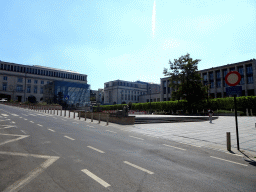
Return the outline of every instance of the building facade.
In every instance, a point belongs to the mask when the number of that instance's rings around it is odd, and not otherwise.
[[[145,82],[140,81],[132,82],[120,80],[114,80],[116,81],[112,81],[104,83],[104,104],[110,104],[108,105],[118,104],[122,104],[135,103],[146,102],[146,101],[142,99],[145,98],[141,96],[147,95],[151,93],[152,95],[160,92],[160,85],[158,84],[153,84]]]
[[[42,101],[46,101],[47,99],[54,100],[54,97],[61,96],[64,101],[71,105],[84,105],[89,102],[89,86],[87,83],[87,75],[82,74],[75,72],[67,70],[63,70],[40,66],[34,65],[32,66],[6,62],[0,61],[0,97],[5,98],[11,99],[14,101],[24,102],[27,101],[34,101],[38,102]]]
[[[239,72],[241,76],[241,80],[239,84],[242,88],[242,95],[240,96],[251,96],[256,95],[256,60],[254,59],[250,59],[252,60],[249,60],[237,63],[211,68],[198,71],[200,73],[202,80],[203,85],[208,85],[209,87],[208,93],[209,97],[213,98],[217,98],[226,97],[226,87],[229,87],[228,86],[225,82],[225,75],[231,71],[237,71]],[[166,77],[165,78],[161,78],[161,101],[166,101],[170,100],[171,96],[171,89],[169,86],[169,79],[170,78]]]

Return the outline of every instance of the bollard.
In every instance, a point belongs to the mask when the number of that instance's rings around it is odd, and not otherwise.
[[[107,121],[106,125],[108,125],[109,121],[109,116],[107,117]]]
[[[249,116],[248,108],[246,108],[246,115]]]
[[[79,121],[81,117],[81,112],[79,112]]]
[[[55,107],[54,109],[54,116],[55,114]]]
[[[60,115],[61,117],[62,115],[62,110],[61,108]]]
[[[86,111],[85,113],[85,122],[86,120]]]
[[[70,117],[70,109],[69,111],[69,119]]]
[[[93,112],[91,115],[91,122],[93,122]]]
[[[75,110],[74,112],[74,120],[75,118]]]
[[[50,114],[52,114],[52,109],[51,107]]]
[[[99,122],[98,122],[100,125],[100,113],[99,116]]]
[[[66,108],[65,111],[64,115],[66,118]]]
[[[227,150],[230,151],[231,151],[231,139],[230,132],[226,132],[227,142]]]
[[[49,113],[49,107],[48,109],[48,115]]]
[[[57,111],[57,116],[58,114],[58,109]]]
[[[253,116],[252,109],[250,109],[251,116]]]

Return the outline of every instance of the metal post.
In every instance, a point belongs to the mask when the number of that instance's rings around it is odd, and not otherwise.
[[[74,120],[75,118],[75,110],[74,112]]]
[[[79,110],[79,121],[81,117],[81,112]]]
[[[70,117],[70,109],[69,111],[69,119]]]
[[[55,107],[54,109],[54,116],[55,114]]]
[[[64,115],[66,118],[66,108],[65,111]]]
[[[49,113],[49,107],[48,109],[48,115]]]
[[[91,122],[93,122],[93,112],[91,115]]]
[[[110,124],[109,123],[109,116],[107,116],[107,121],[106,125]]]
[[[227,146],[227,150],[230,151],[231,151],[231,139],[230,132],[226,132]]]
[[[62,115],[62,110],[61,108],[60,115],[61,117]]]
[[[85,113],[85,122],[86,120],[86,111]]]
[[[99,122],[98,122],[100,125],[100,113],[99,116]]]
[[[58,108],[57,110],[57,116],[58,114]]]
[[[238,127],[237,116],[237,112],[236,99],[236,94],[234,97],[235,110],[235,114],[236,128],[237,144],[237,149],[240,150],[239,141]]]

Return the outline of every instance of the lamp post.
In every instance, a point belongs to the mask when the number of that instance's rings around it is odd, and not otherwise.
[[[149,88],[150,94],[150,115],[151,113],[151,87]]]

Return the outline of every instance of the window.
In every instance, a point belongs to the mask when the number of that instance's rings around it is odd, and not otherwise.
[[[43,94],[43,87],[41,87],[40,90],[40,94]]]
[[[253,84],[253,76],[248,76],[247,79],[247,83],[249,84]]]
[[[7,81],[7,76],[3,76],[3,80]]]
[[[34,93],[37,93],[37,86],[34,86]]]
[[[228,72],[227,73],[227,69],[226,69],[224,70],[223,71],[223,79],[225,79],[225,75],[226,76]]]
[[[238,71],[242,77],[243,74],[244,76],[244,71],[243,67],[238,67]]]
[[[221,80],[217,80],[216,85],[218,88],[221,87]]]
[[[213,74],[213,72],[210,72],[209,74],[210,80],[213,80],[214,79]]]
[[[41,81],[41,84],[44,84],[44,81]]]
[[[214,88],[214,82],[211,82],[210,84],[210,88]]]
[[[17,82],[22,83],[23,78],[19,78],[18,77]]]
[[[35,69],[35,74],[37,74],[37,69]]]
[[[38,80],[34,80],[34,84],[37,84],[38,82]]]
[[[220,71],[217,71],[216,74],[216,78],[219,79],[220,77]]]
[[[230,72],[233,71],[235,71],[235,67],[231,68],[230,67]]]
[[[239,84],[242,85],[244,84],[244,77],[242,76]]]
[[[27,86],[27,93],[31,93],[31,86]]]
[[[27,79],[29,80],[26,82],[31,83],[31,79]]]
[[[127,100],[127,95],[125,95],[125,100]]]
[[[252,69],[252,65],[248,65],[246,68],[247,75],[248,74],[252,74],[253,73]]]
[[[17,85],[16,90],[18,92],[22,92],[23,90],[23,85]]]
[[[6,91],[7,89],[7,83],[3,83],[3,91]]]

